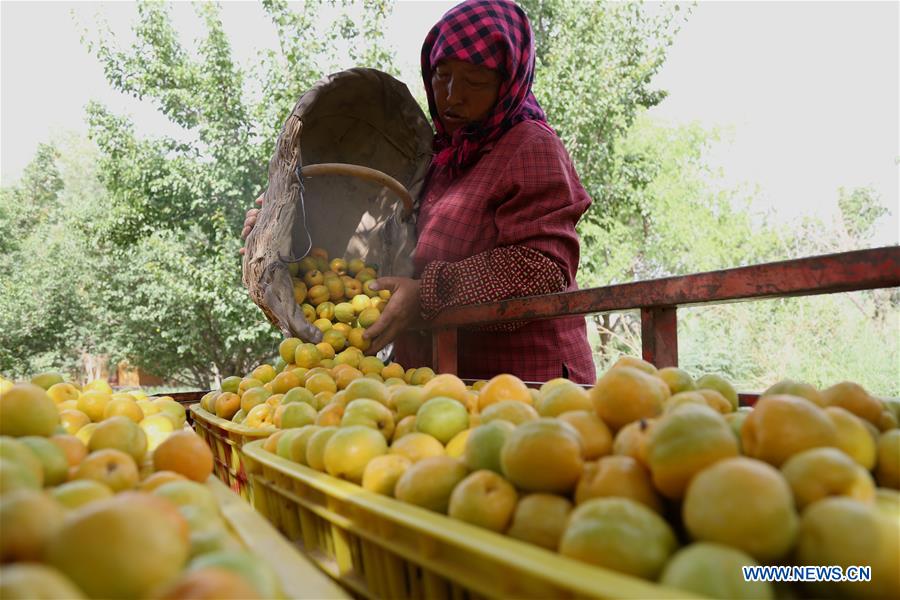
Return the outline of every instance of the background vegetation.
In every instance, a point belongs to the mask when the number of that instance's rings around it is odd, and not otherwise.
[[[140,3],[135,47],[118,48],[116,34],[101,22],[87,27],[84,40],[114,88],[150,103],[185,133],[180,138],[136,136],[133,122],[95,102],[86,108],[90,140],[66,135],[41,147],[19,181],[3,188],[0,203],[0,372],[15,377],[53,368],[91,377],[97,355],[126,360],[179,386],[209,387],[222,377],[246,371],[273,354],[278,337],[240,285],[239,231],[245,209],[266,184],[266,167],[283,120],[301,93],[324,74],[359,64],[397,74],[396,59],[381,31],[391,2],[371,0],[358,4],[309,0],[301,4],[267,0],[262,4],[278,33],[278,51],[265,51],[249,69],[236,63],[215,4],[196,5],[207,32],[193,48],[182,45],[164,3]],[[754,190],[728,188],[706,162],[707,151],[721,134],[693,125],[674,127],[652,120],[646,112],[666,97],[650,83],[687,14],[672,7],[651,16],[633,3],[582,3],[571,0],[524,0],[537,36],[538,62],[535,93],[565,143],[594,202],[578,227],[583,240],[580,285],[590,287],[866,247],[884,207],[870,189],[840,190],[841,218],[833,224],[810,220],[788,228],[751,211]],[[692,373],[722,372],[745,390],[761,389],[779,378],[792,377],[823,386],[845,378],[859,381],[878,394],[900,396],[897,289],[800,299],[787,299],[680,310],[680,363]],[[600,370],[624,353],[640,354],[640,326],[635,312],[592,316],[591,336]],[[338,6],[337,18],[322,19],[324,5]],[[423,100],[417,80],[410,87]]]

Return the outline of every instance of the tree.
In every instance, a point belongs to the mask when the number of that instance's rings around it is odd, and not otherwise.
[[[140,349],[140,358],[153,373],[164,373],[175,383],[201,389],[230,374],[246,374],[265,356],[273,352],[281,336],[255,310],[235,273],[235,256],[240,245],[237,239],[224,240],[218,252],[208,255],[207,240],[199,228],[180,234],[162,230],[143,238],[127,252],[128,268],[110,268],[111,280],[105,288],[103,304],[109,308],[110,319],[109,326],[119,343],[129,350],[129,358],[138,354],[131,349]]]
[[[870,188],[857,188],[849,191],[842,187],[838,191],[839,197],[838,202],[841,224],[846,234],[854,245],[864,244],[870,240],[874,232],[876,222],[889,212],[887,208],[882,205],[875,191]]]
[[[651,179],[636,193],[637,201],[647,209],[640,219],[623,223],[614,245],[582,246],[583,253],[602,252],[601,270],[579,274],[589,284],[657,278],[857,249],[868,246],[877,220],[887,213],[871,189],[839,190],[840,215],[830,225],[808,217],[798,229],[774,224],[768,216],[750,212],[752,192],[724,187],[720,174],[707,167],[706,151],[721,140],[718,132],[705,130],[695,124],[672,127],[641,113],[619,146],[619,151],[654,167]],[[679,364],[693,374],[721,373],[744,391],[762,391],[777,380],[790,377],[824,387],[845,379],[859,382],[875,394],[900,395],[895,373],[900,349],[895,334],[900,314],[900,294],[895,290],[875,290],[843,294],[757,301],[679,309]],[[624,354],[640,355],[640,316],[635,310],[593,316],[597,331],[591,332],[599,370],[604,370]]]
[[[597,286],[612,282],[642,280],[720,269],[772,260],[782,244],[779,236],[768,224],[764,216],[758,216],[754,225],[747,200],[739,190],[729,189],[720,184],[722,174],[709,169],[705,153],[720,139],[717,131],[707,131],[695,123],[674,127],[653,119],[644,110],[636,118],[626,137],[619,142],[617,152],[651,168],[645,185],[632,191],[635,204],[644,208],[632,218],[616,223],[615,235],[605,238],[595,246],[585,245],[583,251],[597,268],[594,272],[582,270],[579,281],[585,285]],[[609,365],[623,353],[640,354],[640,318],[636,311],[595,315],[594,321],[598,329],[597,346],[601,368]],[[601,258],[594,258],[590,254],[601,254]]]
[[[7,256],[19,248],[19,241],[25,239],[36,228],[47,220],[50,212],[56,204],[58,195],[63,186],[62,179],[55,162],[58,157],[58,150],[51,144],[39,144],[34,158],[25,168],[18,185],[3,188],[0,203],[0,254]],[[10,276],[11,272],[3,274]]]
[[[17,185],[4,188],[0,200],[3,228],[4,251],[0,255],[0,277],[4,282],[4,292],[0,297],[0,372],[13,376],[25,376],[35,372],[51,369],[76,371],[83,352],[108,352],[107,338],[93,324],[105,322],[97,311],[98,280],[102,279],[96,255],[83,235],[79,224],[88,223],[102,211],[101,191],[95,180],[83,176],[96,152],[89,146],[73,138],[62,138],[51,144],[42,144]]]
[[[680,364],[695,374],[718,372],[726,375],[743,391],[761,391],[776,381],[787,378],[805,381],[823,389],[843,379],[863,384],[873,394],[892,396],[900,395],[900,384],[896,377],[896,366],[900,357],[900,345],[894,333],[900,325],[900,294],[895,290],[865,291],[794,298],[784,298],[683,309],[679,313]],[[797,228],[777,227],[771,224],[752,235],[755,245],[762,244],[762,253],[747,253],[739,247],[727,249],[737,264],[764,262],[853,250],[868,246],[875,222],[886,213],[871,190],[856,190],[851,193],[839,189],[840,214],[830,225],[809,217]],[[698,257],[709,255],[698,245]]]
[[[665,91],[652,89],[651,81],[664,62],[666,53],[680,25],[679,6],[664,7],[653,15],[638,3],[587,3],[570,0],[533,0],[522,2],[533,24],[538,59],[535,83],[535,94],[571,155],[584,185],[594,202],[578,226],[583,248],[591,250],[583,253],[580,268],[581,282],[592,285],[607,284],[625,280],[612,253],[649,212],[642,190],[653,178],[658,166],[644,156],[632,153],[623,143],[639,114],[665,99]]]
[[[140,2],[134,31],[138,42],[133,48],[117,48],[115,33],[105,26],[84,35],[88,47],[99,59],[109,82],[115,89],[151,103],[186,134],[182,138],[138,138],[129,119],[115,114],[96,102],[87,108],[91,137],[100,149],[99,176],[108,193],[109,210],[105,217],[86,226],[107,260],[108,278],[103,283],[103,302],[107,308],[111,335],[132,364],[166,378],[203,387],[223,376],[245,373],[261,360],[273,355],[279,335],[268,323],[241,286],[238,236],[246,208],[265,185],[266,167],[284,119],[301,93],[329,71],[363,62],[392,71],[391,54],[384,47],[381,24],[390,11],[390,3],[378,0],[365,1],[361,13],[349,4],[313,0],[297,5],[278,0],[266,0],[262,5],[277,30],[279,50],[264,52],[258,65],[247,70],[235,63],[216,3],[195,5],[207,32],[193,53],[183,46],[171,22],[170,7],[164,3]],[[339,13],[333,20],[320,19],[320,10],[329,5]]]

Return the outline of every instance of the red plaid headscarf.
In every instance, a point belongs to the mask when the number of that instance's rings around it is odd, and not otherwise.
[[[542,123],[549,129],[545,115],[532,92],[535,60],[532,32],[527,16],[521,7],[509,0],[468,0],[449,10],[431,30],[424,41],[421,56],[421,66],[430,112],[437,132],[434,141],[435,156],[433,163],[440,166],[447,165],[454,171],[462,170],[475,163],[485,146],[495,141],[513,126],[522,121],[531,120]],[[434,67],[441,60],[457,60],[499,71],[506,80],[500,86],[497,102],[493,110],[483,122],[466,126],[456,131],[452,137],[447,135],[437,112],[431,80]]]

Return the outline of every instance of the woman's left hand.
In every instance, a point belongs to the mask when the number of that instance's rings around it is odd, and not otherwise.
[[[381,277],[371,284],[372,289],[391,291],[391,297],[383,312],[374,324],[366,330],[363,337],[372,341],[367,353],[373,355],[393,340],[416,320],[420,312],[419,287],[419,280],[401,277]]]

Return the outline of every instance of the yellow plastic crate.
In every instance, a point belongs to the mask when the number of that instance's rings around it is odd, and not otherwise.
[[[544,549],[364,490],[356,485],[284,459],[263,450],[261,442],[252,442],[243,448],[254,491],[253,505],[282,533],[333,578],[361,597],[398,599],[417,598],[459,599],[464,598],[693,598],[690,594],[575,561]]]
[[[210,479],[207,486],[216,498],[219,508],[232,536],[243,545],[244,549],[264,559],[275,571],[279,579],[285,597],[295,599],[344,599],[350,597],[343,589],[323,573],[311,562],[301,554],[261,516],[222,483],[214,479]]]
[[[244,466],[243,446],[247,443],[268,437],[274,430],[249,427],[223,419],[201,408],[200,403],[189,406],[195,431],[206,440],[214,455],[214,471],[216,476],[247,501],[252,501],[252,490]]]

